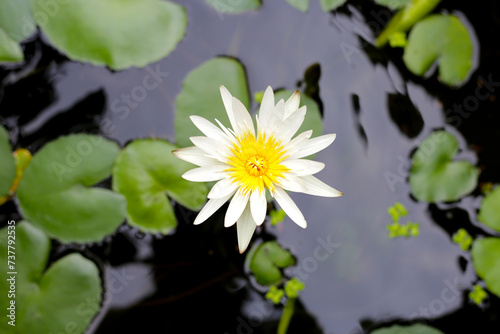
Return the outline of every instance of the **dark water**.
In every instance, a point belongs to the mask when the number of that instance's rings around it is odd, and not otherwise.
[[[500,301],[491,295],[486,307],[481,308],[469,303],[467,294],[477,280],[469,255],[451,241],[451,235],[462,226],[474,235],[482,234],[475,216],[482,197],[478,191],[456,203],[431,205],[411,199],[407,178],[409,157],[421,140],[437,129],[446,129],[458,138],[461,150],[458,157],[478,165],[482,171],[480,182],[499,182],[500,109],[494,92],[466,117],[447,123],[445,111],[473,96],[482,78],[500,82],[500,50],[497,36],[500,23],[498,4],[492,1],[464,9],[447,0],[441,7],[467,18],[476,35],[475,69],[461,89],[450,89],[438,83],[435,75],[425,79],[414,77],[402,66],[400,50],[377,51],[370,43],[384,16],[383,8],[366,1],[355,1],[333,14],[322,14],[317,1],[312,0],[309,13],[303,14],[282,1],[266,1],[258,12],[222,16],[204,4],[180,1],[187,9],[189,24],[186,37],[171,55],[149,68],[167,73],[161,85],[140,101],[124,102],[148,73],[148,69],[132,69],[116,73],[106,69],[72,62],[59,55],[41,37],[27,44],[29,59],[25,66],[0,72],[3,79],[0,104],[0,120],[9,129],[14,144],[36,151],[45,143],[63,134],[77,132],[101,133],[124,144],[136,138],[157,137],[173,140],[174,101],[188,72],[214,56],[224,55],[238,58],[246,68],[251,94],[266,87],[294,89],[310,64],[319,63],[321,67],[320,96],[324,109],[324,133],[338,133],[335,143],[316,157],[327,165],[318,177],[345,193],[345,197],[332,199],[292,194],[310,224],[304,231],[288,219],[277,227],[266,226],[254,241],[276,239],[298,257],[298,266],[287,270],[288,275],[297,276],[307,284],[289,333],[361,333],[391,322],[426,322],[450,334],[472,326],[479,333],[498,333]],[[244,259],[236,250],[236,233],[234,229],[224,229],[220,221],[223,212],[196,228],[190,224],[195,214],[177,206],[180,225],[175,234],[168,236],[144,235],[125,225],[105,242],[78,249],[99,263],[106,282],[107,293],[103,308],[87,333],[143,332],[156,333],[273,333],[281,313],[280,307],[273,308],[265,301],[262,292],[244,272]],[[391,221],[386,209],[398,200],[409,210],[408,220],[421,223],[419,237],[408,239],[388,239],[386,226]],[[12,202],[0,208],[2,220],[19,216]],[[54,260],[69,251],[55,243]]]

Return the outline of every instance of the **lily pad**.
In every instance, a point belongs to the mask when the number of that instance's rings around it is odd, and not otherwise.
[[[72,333],[84,333],[100,307],[102,292],[98,269],[94,263],[79,254],[72,254],[65,256],[54,263],[45,271],[49,259],[50,247],[50,240],[43,232],[26,222],[21,222],[15,228],[15,258],[8,259],[8,248],[14,229],[10,225],[0,231],[0,261],[6,265],[9,259],[14,263],[13,267],[2,271],[0,275],[0,289],[5,292],[0,298],[0,307],[5,311],[15,300],[15,327],[7,323],[13,319],[7,318],[0,322],[0,332],[16,334],[35,333],[66,333],[70,327]],[[12,287],[8,279],[15,277],[15,297],[10,298],[7,293]]]
[[[19,44],[15,41],[10,38],[4,30],[0,28],[0,62],[6,62],[10,63],[13,62],[19,62],[24,60],[23,52]]]
[[[400,9],[404,7],[410,3],[412,1],[410,0],[375,0],[375,1],[377,4],[385,6],[392,9]]]
[[[422,141],[418,149],[413,156],[409,180],[412,194],[420,201],[434,202],[455,201],[468,194],[476,188],[479,170],[466,161],[452,161],[458,149],[458,143],[453,135],[444,131],[437,131]]]
[[[478,216],[478,220],[496,231],[500,232],[500,187],[497,186],[495,190],[490,193],[483,199]]]
[[[15,159],[12,152],[7,131],[0,125],[0,160],[2,165],[0,169],[0,197],[8,195],[11,186],[14,181],[16,174],[16,166]]]
[[[443,334],[443,332],[432,327],[422,324],[413,324],[415,325],[406,326],[394,325],[390,327],[384,328],[380,328],[370,333],[373,334]]]
[[[177,226],[176,218],[171,204],[170,197],[189,209],[198,210],[202,207],[206,200],[208,189],[204,183],[191,183],[180,176],[194,166],[177,158],[171,153],[176,147],[165,140],[145,140],[137,140],[131,143],[119,154],[113,169],[113,189],[124,195],[127,201],[128,222],[146,232],[157,233],[167,233]]]
[[[261,5],[261,0],[237,0],[239,1],[231,0],[205,0],[206,4],[207,3],[219,12],[224,13],[235,14],[258,9]]]
[[[475,269],[479,277],[484,280],[487,286],[488,290],[500,297],[500,238],[489,237],[487,238],[479,239],[474,241],[471,253]]]
[[[63,242],[85,242],[98,241],[115,230],[124,221],[126,209],[126,201],[122,195],[100,188],[86,188],[110,176],[111,169],[120,149],[117,144],[97,136],[87,135],[70,135],[56,140],[49,143],[35,154],[18,187],[17,195],[24,217],[51,236]]]
[[[282,274],[280,269],[286,268],[295,264],[295,260],[293,256],[289,251],[284,249],[275,241],[269,241],[258,245],[256,249],[250,251],[248,256],[250,257],[249,267],[258,282],[263,285],[272,285],[280,283],[282,279]]]
[[[291,6],[305,13],[308,11],[310,3],[310,0],[286,0]]]
[[[314,131],[312,137],[320,136],[323,132],[323,124],[321,114],[317,103],[311,98],[304,94],[302,92],[300,96],[301,100],[300,106],[307,105],[307,110],[306,115],[303,123],[297,132],[297,135],[305,131],[312,130]],[[278,101],[282,99],[286,100],[295,92],[290,90],[281,90],[275,92],[275,100]]]
[[[455,15],[432,15],[415,25],[410,34],[408,40],[408,44],[403,55],[403,59],[408,69],[413,73],[417,75],[424,75],[437,60],[438,63],[440,81],[451,86],[457,85],[465,80],[472,67],[473,53],[473,45],[467,29]]]
[[[177,144],[183,147],[193,145],[188,137],[195,136],[201,136],[202,134],[194,125],[188,116],[195,115],[201,116],[213,122],[216,118],[226,126],[230,124],[222,100],[219,89],[220,85],[224,85],[233,96],[237,98],[249,109],[250,105],[250,100],[245,71],[241,63],[234,59],[225,57],[216,57],[204,63],[200,66],[190,72],[186,77],[183,83],[182,90],[177,97],[176,102],[175,128]]]
[[[319,0],[320,2],[321,7],[322,11],[327,13],[341,6],[347,2],[347,0]]]
[[[31,0],[33,11],[41,15],[35,15],[36,21],[53,45],[74,60],[89,62],[95,65],[106,65],[117,70],[123,69],[133,66],[141,67],[164,58],[173,51],[184,35],[187,23],[185,9],[181,6],[172,2],[156,0],[78,0],[57,2],[52,12],[47,13],[45,0]]]
[[[407,32],[411,27],[428,14],[438,5],[441,0],[412,0],[405,7],[395,14],[381,33],[377,38],[375,43],[377,47],[381,47],[385,45],[393,34],[399,32]]]
[[[29,0],[2,0],[0,3],[0,28],[4,30],[13,41],[20,42],[29,37],[36,31],[36,28],[31,10]],[[49,3],[46,7],[49,12],[52,9]]]

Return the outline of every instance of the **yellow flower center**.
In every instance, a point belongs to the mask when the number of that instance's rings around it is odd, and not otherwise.
[[[260,135],[256,139],[253,134],[248,133],[236,139],[238,140],[231,149],[233,156],[229,157],[228,164],[232,167],[228,168],[234,183],[235,181],[243,188],[245,192],[267,188],[274,191],[274,185],[279,177],[283,177],[283,173],[289,169],[280,164],[286,157],[284,148],[281,143],[272,137],[266,138]]]

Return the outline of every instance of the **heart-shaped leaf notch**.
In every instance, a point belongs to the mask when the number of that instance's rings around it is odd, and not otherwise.
[[[100,308],[102,291],[98,268],[93,262],[76,253],[65,256],[54,263],[46,270],[50,249],[50,240],[44,233],[27,222],[22,222],[17,225],[10,221],[8,226],[0,231],[0,262],[6,264],[11,260],[9,271],[3,270],[0,274],[0,289],[5,292],[0,298],[0,306],[3,311],[7,310],[7,317],[0,322],[0,332],[16,334],[37,333],[67,333],[69,329],[73,333],[84,333],[93,318]],[[8,251],[13,249],[9,242],[14,240],[12,231],[15,231],[15,261],[8,257]],[[9,296],[7,292],[11,291],[15,296]],[[8,323],[14,320],[15,327]],[[18,272],[12,275],[8,272]],[[14,317],[8,316],[15,313]]]
[[[269,241],[253,247],[247,256],[249,260],[249,268],[254,275],[258,283],[265,285],[272,285],[280,283],[282,279],[282,274],[280,269],[286,268],[295,264],[295,259],[291,253],[283,248],[275,241]]]
[[[412,194],[420,201],[435,202],[440,202],[455,201],[466,195],[476,188],[479,170],[466,161],[452,161],[458,149],[458,143],[455,137],[450,133],[443,131],[438,131],[425,138],[413,156],[409,180]]]
[[[408,69],[413,73],[420,76],[425,74],[437,59],[439,70],[439,77],[442,82],[448,85],[453,86],[457,85],[464,81],[472,67],[473,53],[473,45],[467,29],[455,15],[433,15],[415,24],[408,38],[408,44],[405,49],[403,59]]]
[[[88,135],[70,135],[50,142],[35,154],[18,187],[17,195],[25,218],[44,231],[50,236],[65,242],[87,242],[98,241],[114,231],[125,220],[126,202],[122,195],[100,188],[86,188],[110,176],[113,163],[120,149],[117,144],[98,136]]]
[[[132,142],[119,154],[113,169],[113,189],[124,195],[127,200],[128,223],[146,232],[167,234],[178,225],[170,200],[172,198],[189,209],[198,210],[205,203],[208,190],[205,183],[194,183],[183,179],[181,175],[194,166],[177,158],[171,153],[177,147],[164,140],[143,139]]]
[[[488,290],[500,297],[500,238],[489,237],[474,241],[471,253],[474,266],[479,277],[484,280],[487,286]]]

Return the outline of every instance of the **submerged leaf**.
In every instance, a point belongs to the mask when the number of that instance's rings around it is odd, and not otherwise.
[[[451,86],[457,85],[463,81],[467,76],[472,67],[473,49],[473,45],[467,29],[455,15],[433,15],[415,25],[408,38],[408,43],[404,53],[403,59],[408,69],[413,73],[417,75],[424,75],[437,60],[438,63],[440,81]]]
[[[282,278],[282,272],[279,270],[290,266],[295,263],[295,259],[289,251],[284,249],[275,241],[269,241],[261,244],[255,249],[250,252],[248,256],[250,257],[249,267],[252,272],[259,283],[263,285],[273,285],[281,282]]]
[[[471,252],[473,263],[478,276],[485,281],[488,290],[500,297],[500,238],[489,237],[474,241]]]
[[[433,133],[422,142],[412,158],[412,165],[409,180],[412,194],[420,201],[434,202],[455,201],[468,194],[476,188],[479,170],[466,161],[452,161],[458,149],[458,143],[453,135],[444,131],[438,131]]]
[[[6,130],[0,125],[0,159],[1,163],[0,174],[0,196],[5,196],[9,195],[9,191],[14,181],[16,173],[16,165],[15,161],[10,144],[8,134]]]
[[[156,0],[130,0],[126,1],[118,0],[74,0],[57,3],[57,8],[48,20],[45,15],[36,15],[35,19],[53,45],[65,53],[72,59],[91,63],[95,65],[106,65],[117,70],[125,69],[134,66],[141,67],[164,58],[173,51],[184,35],[187,23],[186,13],[183,7],[172,2]],[[34,12],[44,13],[46,2],[42,0],[31,0]]]
[[[382,328],[372,331],[371,334],[428,334],[443,334],[441,331],[429,326],[422,324],[413,324],[415,325],[406,326],[394,325],[390,327]]]
[[[261,0],[243,0],[239,1],[229,0],[205,0],[206,4],[207,3],[220,13],[226,13],[235,14],[258,9],[261,5]]]
[[[0,332],[21,334],[28,333],[66,333],[69,327],[73,333],[84,333],[92,320],[100,308],[102,292],[98,269],[94,263],[79,254],[71,254],[59,259],[46,270],[50,249],[50,240],[43,232],[26,222],[22,222],[15,226],[16,237],[15,250],[16,260],[14,266],[7,271],[18,273],[13,275],[4,270],[0,274],[0,289],[7,292],[0,297],[0,307],[5,310],[12,306],[11,301],[15,300],[15,327],[8,325],[9,317],[0,322]],[[9,232],[13,231],[10,225],[0,231],[0,261],[7,265],[9,245],[8,241],[12,236]],[[11,283],[15,284],[15,297],[7,299],[9,288]]]
[[[119,151],[118,144],[97,136],[87,135],[70,135],[56,140],[49,143],[35,154],[19,185],[17,195],[25,218],[51,236],[65,242],[85,242],[98,241],[115,230],[125,218],[125,200],[122,195],[100,188],[86,188],[110,176],[112,165]]]
[[[202,183],[193,183],[185,180],[180,176],[193,166],[177,158],[171,153],[177,147],[164,140],[137,140],[131,143],[118,155],[113,171],[113,189],[124,195],[127,201],[128,222],[143,231],[155,233],[167,233],[178,225],[172,207],[170,198],[174,199],[181,204],[192,210],[198,210],[205,202],[208,191],[206,184]]]
[[[224,85],[231,93],[235,97],[241,101],[249,110],[250,102],[245,71],[241,63],[234,59],[223,57],[216,57],[204,63],[189,73],[184,80],[182,90],[177,97],[176,102],[175,128],[176,138],[176,143],[182,147],[193,145],[188,137],[202,135],[189,118],[192,115],[198,115],[212,122],[217,119],[226,126],[230,124],[222,100],[219,90],[220,85]]]
[[[498,186],[483,199],[478,216],[478,220],[496,231],[500,232],[500,187]]]

